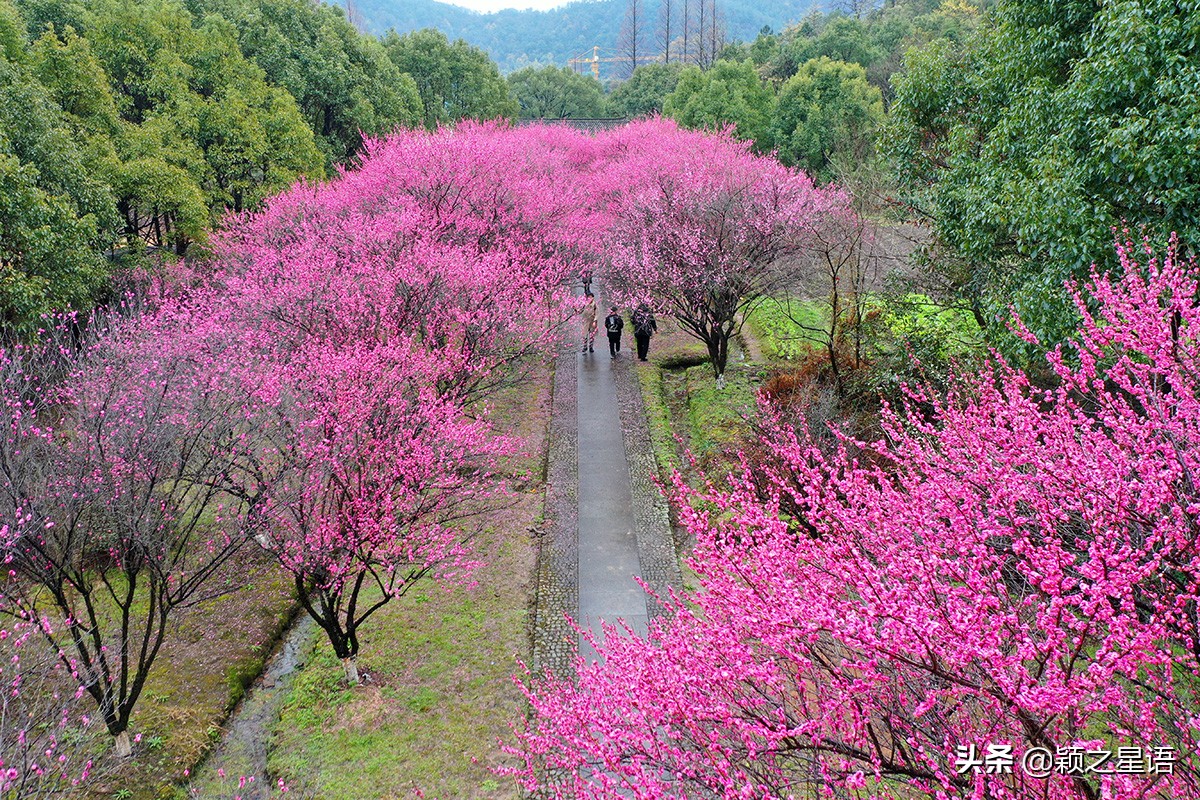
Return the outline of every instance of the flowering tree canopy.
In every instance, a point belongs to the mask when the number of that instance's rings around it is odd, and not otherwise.
[[[197,323],[185,337],[165,313],[156,319],[108,320],[103,336],[78,348],[53,338],[38,346],[12,346],[0,354],[4,438],[0,443],[0,513],[15,520],[0,543],[9,578],[0,584],[0,599],[8,613],[39,629],[70,674],[94,700],[120,754],[130,755],[128,722],[166,635],[171,612],[211,595],[211,580],[246,540],[255,522],[250,506],[223,490],[224,477],[233,466],[233,448],[244,433],[239,395],[219,386],[223,374],[211,348],[213,329]],[[45,373],[61,373],[61,384],[36,377]]]
[[[47,641],[67,673],[91,696],[123,756],[131,753],[128,721],[169,630],[170,613],[236,583],[219,579],[240,547],[254,540],[292,574],[301,603],[322,627],[355,683],[359,625],[421,578],[470,580],[469,523],[501,490],[495,464],[517,444],[495,434],[488,423],[487,395],[554,351],[575,309],[572,277],[609,256],[622,292],[661,304],[707,343],[720,376],[738,313],[764,293],[785,285],[814,227],[844,211],[842,195],[748,152],[729,137],[683,131],[654,120],[594,138],[561,127],[461,124],[454,131],[401,132],[366,143],[361,161],[326,184],[297,184],[253,215],[237,216],[216,240],[213,266],[190,271],[91,326],[84,342],[70,338],[0,351],[0,519],[13,520],[0,543],[10,576],[0,584],[0,600]]]
[[[739,330],[745,315],[763,297],[795,287],[800,276],[810,269],[807,256],[818,244],[816,233],[836,220],[852,215],[846,195],[838,189],[817,187],[805,173],[785,167],[773,158],[758,156],[730,135],[681,130],[669,121],[659,119],[628,125],[610,134],[614,155],[603,179],[611,222],[604,239],[612,278],[621,295],[632,302],[650,301],[706,345],[717,380],[724,375],[730,338]]]
[[[465,518],[484,509],[483,500],[496,492],[490,464],[514,444],[492,434],[482,400],[495,387],[516,379],[532,357],[549,355],[573,309],[564,283],[574,257],[587,244],[590,219],[576,198],[572,176],[588,163],[573,156],[578,133],[530,135],[495,125],[464,125],[454,132],[403,132],[370,144],[360,166],[327,185],[297,187],[230,231],[223,243],[226,271],[218,281],[228,326],[237,329],[264,388],[258,438],[244,451],[241,472],[263,493],[270,532],[260,539],[294,576],[302,604],[326,632],[352,683],[357,680],[358,629],[374,612],[424,576],[464,580],[470,573]]]
[[[87,753],[90,720],[79,703],[83,690],[79,689],[67,666],[45,642],[41,623],[15,619],[0,629],[0,683],[4,690],[0,697],[0,791],[11,797],[47,797],[60,795],[77,788],[93,774],[93,764]]]
[[[601,665],[581,666],[578,683],[547,681],[528,690],[536,714],[523,734],[523,779],[552,797],[771,798],[808,796],[1028,798],[1200,797],[1195,757],[1200,739],[1195,699],[1200,663],[1197,471],[1200,467],[1200,309],[1195,272],[1172,255],[1142,261],[1129,245],[1120,249],[1124,278],[1097,275],[1075,298],[1083,321],[1075,341],[1046,355],[1057,382],[1045,390],[1002,362],[957,380],[948,398],[913,389],[906,407],[885,409],[881,440],[841,440],[832,452],[776,415],[759,443],[766,456],[724,485],[695,492],[676,482],[684,520],[698,541],[692,560],[702,588],[674,602],[674,618],[653,628],[648,637],[607,637]],[[1124,747],[1179,759],[1168,769],[1074,768],[1066,758]],[[1016,771],[963,770],[959,755],[990,744],[1010,747]],[[1021,772],[1021,759],[1039,747],[1063,760],[1047,779]]]

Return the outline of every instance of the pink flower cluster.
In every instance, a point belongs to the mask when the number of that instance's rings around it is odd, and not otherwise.
[[[238,583],[229,575],[234,554],[253,540],[294,576],[296,592],[356,681],[359,625],[418,580],[470,581],[472,521],[503,488],[496,466],[518,444],[494,433],[486,397],[553,352],[576,307],[573,282],[582,268],[606,274],[606,287],[629,300],[648,294],[671,313],[716,298],[724,314],[767,284],[742,285],[747,272],[765,276],[807,241],[804,229],[840,207],[841,196],[750,152],[727,136],[684,131],[655,119],[593,137],[562,128],[463,123],[454,130],[400,132],[367,144],[362,161],[327,183],[297,185],[255,214],[232,218],[209,263],[166,275],[136,275],[140,291],[91,321],[66,317],[47,325],[46,342],[0,350],[0,515],[7,580],[0,583],[0,604],[27,619],[54,619],[41,628],[55,656],[94,701],[121,754],[130,754],[129,720],[176,610]]]
[[[848,797],[1095,798],[1200,798],[1200,718],[1195,701],[1200,679],[1200,491],[1200,310],[1195,265],[1139,253],[1129,243],[1121,248],[1123,278],[1097,274],[1076,296],[1083,321],[1075,341],[1046,355],[1053,379],[1042,386],[998,359],[980,374],[959,376],[947,398],[914,387],[905,407],[885,410],[883,439],[859,442],[843,436],[833,451],[777,415],[758,442],[766,456],[697,492],[676,479],[675,498],[697,545],[690,563],[702,580],[698,591],[672,601],[673,617],[645,637],[611,637],[599,648],[604,664],[581,667],[578,682],[535,681],[527,689],[535,714],[521,736],[519,777],[546,797],[727,798]],[[1171,749],[1179,756],[1170,773],[1136,774],[1065,769],[1045,777],[1010,771],[961,770],[954,760],[958,748],[1010,742],[1017,765],[1028,750]]]

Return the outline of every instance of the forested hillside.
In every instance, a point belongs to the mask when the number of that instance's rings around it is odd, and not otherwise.
[[[689,127],[732,126],[762,152],[774,150],[784,162],[848,184],[866,201],[928,226],[934,237],[921,255],[923,291],[971,312],[979,326],[1012,354],[1023,348],[1006,331],[1013,304],[1042,342],[1057,342],[1077,326],[1077,315],[1062,282],[1086,277],[1091,266],[1114,267],[1113,232],[1127,226],[1136,235],[1143,231],[1160,247],[1173,231],[1189,247],[1200,237],[1200,129],[1200,8],[1156,0],[1104,4],[1003,0],[993,4],[916,1],[887,6],[859,19],[839,14],[810,16],[799,25],[726,48],[722,60],[704,72],[692,65],[648,97],[623,87],[612,96],[636,95],[636,108],[659,108]]]
[[[386,43],[355,31],[339,8],[300,0],[18,0],[0,0],[0,324],[9,331],[34,328],[41,314],[68,308],[86,310],[115,291],[110,277],[146,267],[145,253],[198,254],[225,214],[255,209],[264,198],[302,179],[319,180],[356,156],[365,135],[462,118],[515,116],[516,108],[494,64],[482,53],[434,34],[420,42],[395,36]]]
[[[597,44],[610,55],[615,54],[626,9],[625,0],[578,0],[548,11],[510,9],[484,14],[434,0],[363,0],[355,4],[370,31],[380,34],[391,28],[401,33],[431,26],[443,31],[452,39],[460,38],[487,51],[506,74],[531,64],[566,66],[569,59],[586,53],[590,56],[592,47]],[[800,19],[821,4],[810,0],[771,0],[762,4],[743,0],[723,0],[719,5],[725,20],[726,36],[731,39],[752,39],[765,25],[778,29]],[[659,5],[653,2],[645,7],[646,41],[653,41],[659,15]]]

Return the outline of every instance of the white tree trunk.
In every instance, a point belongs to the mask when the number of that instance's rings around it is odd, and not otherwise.
[[[132,747],[130,737],[128,731],[124,731],[114,737],[114,746],[116,754],[120,757],[125,758],[132,756]]]
[[[353,657],[342,658],[343,666],[347,683],[352,686],[360,684],[360,680],[355,658]]]

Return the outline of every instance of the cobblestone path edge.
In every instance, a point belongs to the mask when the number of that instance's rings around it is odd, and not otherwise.
[[[548,668],[558,679],[572,678],[578,635],[567,622],[567,616],[577,618],[579,609],[578,554],[577,372],[574,345],[560,351],[555,361],[546,478],[543,533],[539,549],[533,633],[533,666],[538,675]]]
[[[642,394],[633,362],[624,362],[615,371],[617,395],[627,459],[629,465],[635,526],[642,580],[657,595],[666,599],[669,587],[679,591],[682,585],[681,571],[671,532],[668,504],[654,479],[658,472]],[[647,597],[649,619],[660,617],[665,611],[653,598]]]

